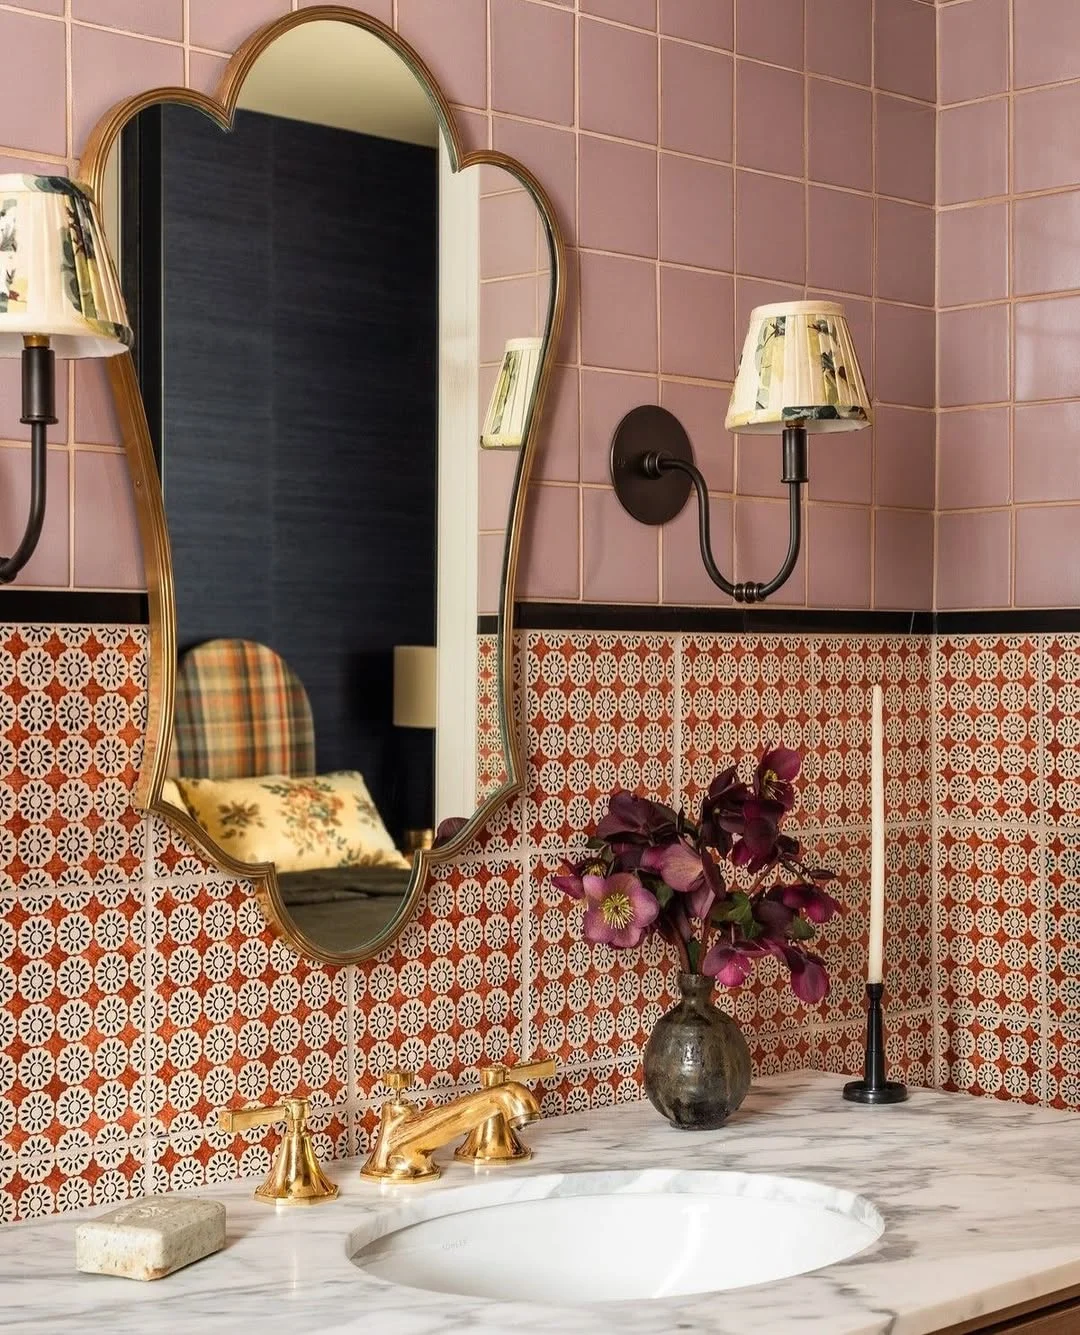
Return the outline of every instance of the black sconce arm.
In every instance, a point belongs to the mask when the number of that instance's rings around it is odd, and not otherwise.
[[[47,458],[46,424],[42,422],[31,423],[31,493],[29,514],[24,533],[17,547],[10,556],[0,559],[0,584],[10,583],[17,575],[33,554],[41,534],[46,504],[46,480]]]
[[[786,582],[796,565],[801,547],[802,529],[802,506],[801,487],[806,478],[794,479],[784,478],[789,493],[789,544],[787,553],[778,573],[767,583],[749,581],[734,583],[726,578],[716,565],[711,542],[711,519],[707,486],[704,476],[694,463],[660,453],[645,459],[645,471],[656,477],[667,471],[680,471],[690,478],[697,495],[699,539],[703,564],[711,580],[725,593],[741,603],[757,603],[766,599]],[[788,429],[801,431],[804,438],[803,453],[805,459],[805,429]]]
[[[22,350],[22,422],[31,427],[31,493],[29,514],[23,535],[14,552],[6,558],[0,558],[0,584],[10,583],[31,558],[40,537],[45,513],[47,482],[47,425],[56,423],[54,404],[55,358],[47,339],[37,339],[32,335]]]
[[[709,498],[706,480],[695,463],[689,440],[676,418],[662,408],[646,405],[634,410],[622,420],[611,445],[611,474],[616,493],[625,510],[640,522],[652,525],[669,523],[682,509],[692,486],[697,495],[699,539],[703,564],[712,582],[739,603],[757,603],[766,599],[788,580],[798,560],[802,539],[802,486],[808,479],[806,426],[800,421],[783,427],[782,481],[789,489],[789,541],[787,553],[777,574],[766,583],[729,581],[718,568],[712,550]]]

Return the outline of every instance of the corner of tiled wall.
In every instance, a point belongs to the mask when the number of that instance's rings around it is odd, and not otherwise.
[[[945,0],[939,11],[940,82],[939,242],[939,427],[937,503],[937,605],[940,609],[1080,606],[1080,568],[1060,556],[1073,531],[1080,481],[1074,445],[1080,391],[1076,361],[1068,350],[1080,310],[1080,278],[1073,239],[1080,213],[1080,153],[1065,130],[1080,108],[1080,16],[1069,0]]]
[[[867,921],[869,687],[876,680],[885,685],[889,721],[886,763],[890,837],[888,930],[890,1058],[913,1084],[931,1079],[930,915],[929,640],[923,637],[698,634],[672,635],[530,632],[526,637],[530,672],[526,692],[529,771],[525,832],[538,911],[527,915],[536,934],[536,1031],[541,1050],[558,1052],[568,1068],[607,1082],[609,1097],[629,1096],[639,1072],[635,1061],[655,1019],[670,1002],[672,961],[653,945],[630,961],[582,942],[547,879],[599,818],[613,789],[624,786],[691,810],[716,772],[739,757],[743,763],[780,740],[805,754],[795,828],[809,850],[835,871],[844,913],[824,930],[819,941],[833,980],[826,1007],[799,1004],[774,960],[760,962],[751,983],[723,998],[746,1031],[759,1073],[817,1065],[836,1071],[857,1069],[861,1056]],[[612,1070],[621,1072],[622,1084],[610,1085]]]
[[[923,609],[931,603],[934,488],[934,12],[919,0],[879,0],[877,40],[865,0],[660,0],[624,4],[582,1],[577,17],[576,113],[561,99],[562,82],[546,94],[529,82],[493,86],[495,146],[521,151],[554,186],[581,293],[559,354],[560,370],[548,441],[532,490],[521,582],[526,598],[567,601],[723,605],[728,602],[702,571],[691,508],[661,532],[645,530],[624,515],[610,487],[606,452],[619,417],[639,403],[663,403],[684,421],[709,482],[715,549],[722,567],[740,578],[767,578],[783,551],[788,527],[776,441],[732,439],[721,425],[750,308],[764,301],[823,297],[844,303],[877,406],[876,432],[813,440],[805,554],[775,604],[818,607]]]
[[[1080,606],[1080,577],[1075,561],[1063,559],[1080,495],[1073,437],[1080,386],[1067,346],[1080,311],[1072,231],[1080,187],[1080,155],[1063,127],[1074,113],[1080,88],[1080,13],[1065,0],[942,0],[939,10],[939,403],[936,606],[939,610],[1060,608]],[[1028,634],[943,634],[934,641],[935,901],[937,1082],[947,1087],[1072,1107],[1080,1104],[1080,1021],[1076,831],[1080,799],[1074,759],[1080,701],[1076,636],[1051,632],[1049,624]]]

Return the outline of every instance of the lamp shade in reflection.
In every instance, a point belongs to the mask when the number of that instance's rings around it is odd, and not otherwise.
[[[737,433],[774,433],[781,427],[803,424],[808,432],[849,431],[871,425],[871,406],[851,334],[841,305],[827,302],[796,302],[760,306],[753,310],[725,422],[728,430]]]
[[[437,652],[434,646],[394,646],[394,695],[393,722],[396,727],[434,729],[437,725]]]
[[[481,435],[481,443],[484,448],[519,448],[523,443],[540,367],[542,339],[534,337],[507,340],[503,359],[486,415]]]
[[[123,353],[134,341],[119,288],[90,199],[65,177],[0,174],[0,357],[21,354],[26,336],[46,337],[57,355],[63,358],[103,357]]]

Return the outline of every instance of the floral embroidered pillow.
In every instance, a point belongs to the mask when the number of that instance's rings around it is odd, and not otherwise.
[[[193,816],[223,849],[244,862],[274,862],[279,873],[296,872],[328,867],[382,865],[400,867],[412,865],[399,853],[384,825],[359,771],[342,771],[320,776],[297,778],[278,776],[223,780],[178,778],[177,783]]]

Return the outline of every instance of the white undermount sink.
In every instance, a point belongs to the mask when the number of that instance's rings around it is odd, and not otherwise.
[[[571,1306],[598,1302],[654,1299],[743,1287],[804,1273],[848,1259],[877,1241],[885,1228],[881,1215],[864,1197],[809,1181],[761,1174],[656,1170],[633,1172],[597,1172],[512,1178],[430,1194],[395,1203],[350,1237],[349,1252],[354,1264],[379,1279],[415,1288],[483,1298]]]

